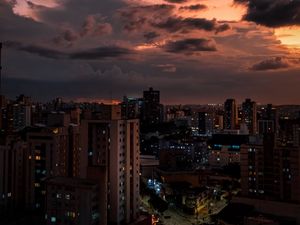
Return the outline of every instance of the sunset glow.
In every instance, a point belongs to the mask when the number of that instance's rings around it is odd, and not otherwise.
[[[201,12],[199,16],[203,16],[208,19],[213,19],[215,18],[219,20],[236,21],[240,21],[245,12],[245,8],[241,6],[235,5],[233,4],[232,0],[221,0],[223,1],[217,0],[205,0],[200,3],[202,3],[207,5],[209,9],[202,12]]]
[[[300,28],[298,27],[290,27],[286,28],[283,28],[275,29],[275,34],[282,44],[288,47],[295,48],[300,48]]]
[[[39,17],[35,14],[36,7],[42,7],[51,8],[55,8],[60,6],[58,1],[56,0],[33,0],[29,1],[19,0],[15,0],[15,2],[13,5],[13,12],[18,15],[33,19],[39,21]],[[7,2],[11,2],[10,0],[6,0]]]

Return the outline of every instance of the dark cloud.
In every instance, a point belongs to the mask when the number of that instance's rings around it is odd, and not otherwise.
[[[52,39],[53,43],[59,45],[64,45],[68,47],[72,46],[75,42],[83,38],[88,37],[98,37],[111,34],[113,29],[110,23],[105,22],[105,18],[100,15],[101,14],[97,14],[95,15],[90,15],[86,17],[79,31],[75,31],[75,30],[69,27],[65,28],[61,28],[62,30],[59,35],[58,35]]]
[[[137,6],[124,8],[118,11],[119,16],[123,19],[124,24],[124,29],[129,32],[136,31],[140,30],[145,28],[145,26],[148,26],[151,21],[156,20],[161,21],[165,19],[167,17],[171,16],[175,7],[174,5],[166,4],[154,4],[156,5]]]
[[[184,3],[188,1],[186,0],[165,0],[166,2],[173,3]]]
[[[178,9],[183,10],[196,11],[208,9],[209,8],[205,5],[201,4],[194,4],[196,5],[182,6]]]
[[[202,30],[209,31],[222,32],[230,28],[228,24],[222,24],[218,23],[216,19],[209,20],[204,18],[194,18],[190,17],[186,18],[175,15],[174,9],[177,8],[173,5],[165,4],[160,4],[158,5],[149,5],[145,6],[131,7],[119,10],[119,15],[123,18],[124,24],[125,22],[124,29],[127,31],[132,32],[150,29],[160,29],[171,33],[176,32],[180,32],[187,33],[193,30]],[[192,8],[197,9],[205,7],[204,5],[195,5],[191,6],[186,6]]]
[[[188,32],[195,29],[198,30],[212,31],[221,32],[228,30],[230,26],[226,24],[219,25],[217,21],[215,19],[211,20],[209,20],[202,18],[190,18],[174,17],[170,17],[166,20],[158,23],[154,23],[152,24],[153,26],[158,28],[168,30],[166,31],[172,32],[183,31]]]
[[[208,51],[217,51],[216,45],[215,45],[214,41],[205,39],[183,39],[185,40],[170,41],[166,43],[163,47],[167,52],[176,53],[183,53],[192,54],[197,52]]]
[[[275,58],[264,60],[252,66],[250,69],[256,71],[263,71],[272,70],[285,69],[290,67],[291,66],[290,62],[286,59],[282,57],[275,57]]]
[[[92,60],[110,58],[116,58],[132,54],[132,50],[130,50],[126,48],[115,46],[108,46],[79,51],[69,52],[65,52],[48,48],[46,47],[34,45],[25,45],[21,43],[17,42],[13,42],[9,41],[10,42],[4,42],[4,46],[10,48],[26,52],[32,54],[38,55],[42,57],[54,59],[77,59]]]
[[[90,60],[106,58],[114,58],[128,55],[134,53],[130,50],[125,48],[112,46],[113,47],[104,47],[96,48],[85,51],[81,51],[69,54],[70,58],[71,59],[83,59]]]
[[[72,44],[79,39],[79,35],[73,30],[69,28],[67,28],[63,31],[52,40],[54,44],[59,45],[65,45],[65,43],[68,46],[74,45]]]
[[[51,49],[46,47],[43,47],[35,45],[25,45],[19,42],[7,41],[3,43],[4,47],[6,47],[17,50],[26,52],[32,54],[38,55],[44,57],[53,59],[57,59],[66,58],[67,55],[64,53],[60,51]]]
[[[244,4],[247,8],[247,12],[243,19],[255,22],[258,24],[264,25],[270,27],[276,27],[296,25],[300,25],[300,1],[296,0],[235,0],[236,3]]]
[[[82,23],[82,21],[90,15],[95,15],[100,14],[107,19],[110,24],[112,16],[116,10],[122,7],[126,6],[125,1],[115,0],[89,0],[87,3],[82,0],[63,0],[58,2],[63,6],[63,9],[59,8],[60,9],[54,9],[43,11],[39,13],[39,17],[43,21],[56,25],[65,24],[74,24],[77,26]]]
[[[100,15],[101,14],[97,14],[95,15],[91,15],[87,16],[82,27],[82,29],[80,33],[82,37],[83,36],[91,35],[94,36],[100,36],[104,35],[109,34],[112,32],[112,27],[110,23],[105,22],[105,18]]]
[[[163,72],[170,73],[175,73],[177,70],[176,66],[172,64],[160,64],[156,65],[156,67],[161,68]]]
[[[226,23],[221,25],[220,25],[216,27],[216,31],[214,32],[218,33],[226,31],[230,29],[231,29],[230,25]]]
[[[150,42],[155,39],[159,37],[161,35],[156,32],[152,31],[150,32],[148,32],[144,33],[144,38],[147,39],[145,40],[149,42],[150,40]]]

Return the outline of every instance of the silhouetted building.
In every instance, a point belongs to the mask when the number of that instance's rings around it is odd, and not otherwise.
[[[224,104],[224,129],[231,130],[236,129],[237,127],[238,116],[237,113],[237,107],[235,99],[227,99]]]
[[[122,118],[125,119],[135,119],[140,118],[142,108],[143,104],[143,99],[137,98],[132,98],[125,96],[124,96],[122,104],[121,102]]]
[[[275,122],[272,120],[258,120],[258,134],[262,135],[270,133],[275,133]]]
[[[199,116],[198,120],[199,124],[198,130],[199,128],[199,134],[207,134],[211,135],[213,133],[214,127],[214,115],[212,113],[206,112],[199,112]]]
[[[144,102],[142,118],[144,124],[157,124],[161,122],[162,122],[163,116],[163,108],[161,104],[160,103],[160,91],[154,90],[152,89],[154,88],[149,88],[149,90],[143,92],[143,98]]]
[[[244,103],[243,101],[242,108],[242,122],[244,122],[247,126],[250,134],[256,134],[257,132],[257,107],[255,102],[250,99],[246,99]]]

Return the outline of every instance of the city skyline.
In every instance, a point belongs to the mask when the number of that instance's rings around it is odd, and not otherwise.
[[[2,64],[3,94],[13,97],[20,93],[31,96],[36,100],[50,100],[57,96],[69,100],[92,99],[121,99],[123,95],[140,96],[141,91],[151,86],[161,91],[161,101],[165,104],[188,104],[223,103],[228,96],[240,102],[249,97],[259,103],[290,104],[300,104],[298,97],[300,91],[298,87],[300,34],[298,17],[300,6],[299,1],[215,0],[145,0],[141,1],[129,0],[108,0],[100,1],[92,0],[87,3],[83,0],[67,1],[40,1],[34,0],[26,2],[6,0],[0,3],[0,40],[3,44]]]

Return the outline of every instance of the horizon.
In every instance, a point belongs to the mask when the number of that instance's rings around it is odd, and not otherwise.
[[[136,96],[130,95],[131,96],[125,95],[123,95],[123,97],[118,99],[117,98],[113,99],[108,99],[110,98],[105,99],[85,98],[79,98],[75,99],[65,98],[61,96],[57,96],[50,98],[46,100],[39,100],[32,96],[27,95],[23,93],[18,94],[14,97],[10,97],[3,95],[8,100],[13,101],[19,96],[23,95],[27,97],[30,97],[33,102],[36,103],[52,103],[50,102],[57,99],[61,99],[63,103],[74,103],[78,104],[81,103],[96,104],[113,105],[117,105],[121,103],[124,97],[142,99],[143,97],[141,92],[140,96],[134,95]],[[162,101],[160,101],[162,105],[167,106],[214,106],[212,107],[219,106],[223,106],[225,101],[228,99],[232,99],[236,100],[237,106],[241,106],[243,102],[247,99],[249,99],[253,101],[258,105],[256,106],[265,106],[269,104],[270,104],[275,107],[290,106],[300,106],[300,104],[290,103],[275,104],[272,102],[261,103],[250,97],[247,97],[243,99],[239,99],[232,97],[226,97],[223,102],[215,103],[204,102],[192,103],[166,103]]]

